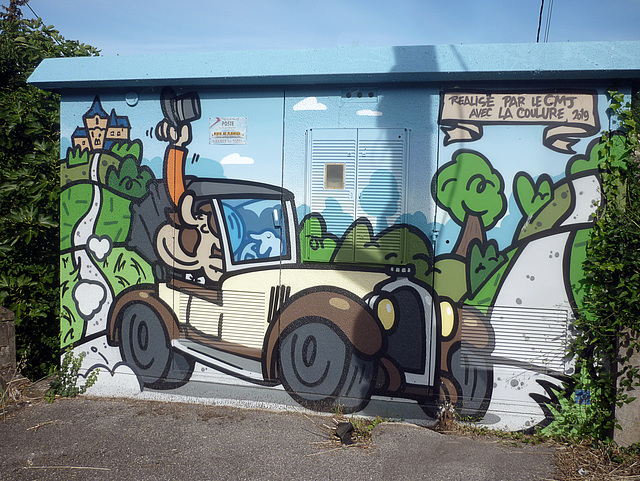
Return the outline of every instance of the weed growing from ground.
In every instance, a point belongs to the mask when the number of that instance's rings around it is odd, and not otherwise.
[[[352,416],[349,420],[352,424],[354,428],[354,434],[358,440],[367,441],[371,440],[372,436],[372,432],[375,427],[379,424],[390,421],[380,416],[376,416],[374,419],[366,418],[354,417]]]
[[[95,370],[88,375],[86,379],[86,383],[82,385],[78,385],[78,379],[83,359],[85,355],[83,352],[76,357],[73,353],[71,345],[67,349],[57,376],[52,382],[49,390],[46,395],[46,400],[50,403],[54,401],[56,396],[65,397],[74,397],[79,394],[84,394],[88,388],[95,384],[100,369]]]

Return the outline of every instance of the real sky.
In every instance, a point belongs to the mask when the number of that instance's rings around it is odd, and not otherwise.
[[[355,45],[363,47],[409,45],[536,42],[542,0],[447,0],[396,0],[392,1],[370,0],[258,0],[226,1],[183,0],[179,2],[166,0],[111,0],[107,1],[67,0],[31,0],[29,5],[46,24],[55,26],[65,38],[87,43],[101,50],[102,55],[121,55],[234,50],[320,48]],[[540,38],[541,42],[640,40],[640,0],[545,0]],[[26,5],[23,9],[24,18],[35,18],[33,12]],[[8,5],[9,0],[2,0],[2,5]]]

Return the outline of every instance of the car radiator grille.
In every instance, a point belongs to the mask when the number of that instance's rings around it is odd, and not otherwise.
[[[271,288],[271,291],[269,303],[268,320],[270,324],[278,316],[281,309],[290,296],[291,290],[290,286],[279,285]]]

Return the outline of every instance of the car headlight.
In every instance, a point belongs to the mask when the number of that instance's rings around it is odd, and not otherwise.
[[[440,303],[441,317],[441,333],[443,338],[449,337],[452,333],[454,329],[455,323],[455,311],[452,305],[448,301],[444,301]]]
[[[378,301],[376,310],[378,318],[381,322],[385,330],[390,330],[393,326],[395,322],[396,318],[396,310],[395,306],[393,302],[390,298],[386,297],[380,297]]]

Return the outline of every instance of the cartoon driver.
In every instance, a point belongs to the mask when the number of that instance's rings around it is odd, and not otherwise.
[[[185,272],[187,279],[192,279],[201,284],[218,281],[223,272],[223,263],[219,231],[211,206],[206,204],[194,210],[195,194],[185,190],[184,169],[188,151],[187,146],[192,140],[191,122],[199,119],[201,114],[199,97],[194,93],[177,96],[171,88],[164,88],[161,94],[161,104],[164,117],[157,125],[155,132],[158,139],[169,143],[165,151],[164,168],[165,185],[177,215],[171,216],[172,220],[162,225],[156,235],[156,249],[163,262],[172,268]]]

